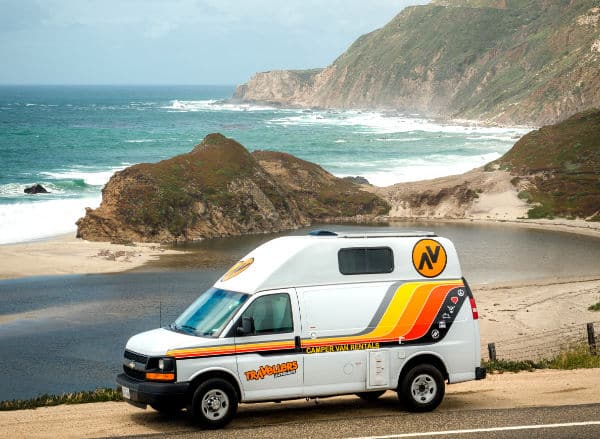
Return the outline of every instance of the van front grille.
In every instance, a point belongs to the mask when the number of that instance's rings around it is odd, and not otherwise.
[[[149,360],[149,357],[144,355],[133,352],[134,351],[125,350],[124,356],[123,369],[126,375],[134,379],[142,381],[145,380],[145,372],[147,368],[147,364]]]
[[[133,369],[130,368],[125,365],[123,367],[125,374],[132,378],[140,381],[144,381],[145,379],[145,372]]]
[[[147,356],[143,355],[127,350],[125,350],[124,357],[129,360],[132,360],[138,363],[145,365],[147,364],[148,358]]]

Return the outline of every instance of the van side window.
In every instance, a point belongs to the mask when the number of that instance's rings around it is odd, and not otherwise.
[[[339,271],[345,275],[368,274],[383,273],[391,273],[394,269],[394,259],[392,250],[388,247],[371,247],[369,248],[347,248],[339,250],[338,255]]]
[[[249,335],[257,335],[292,332],[293,330],[291,303],[289,295],[285,293],[280,293],[263,296],[256,299],[243,313],[242,318],[247,317],[252,317],[254,322],[254,333]]]

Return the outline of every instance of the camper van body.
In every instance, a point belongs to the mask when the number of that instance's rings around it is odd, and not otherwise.
[[[204,427],[217,428],[226,424],[235,413],[238,402],[274,401],[355,393],[366,399],[375,398],[388,389],[396,390],[407,408],[418,411],[433,410],[444,396],[444,382],[453,383],[485,377],[485,369],[480,367],[479,325],[473,296],[461,272],[455,248],[449,240],[426,232],[384,234],[340,235],[329,232],[320,232],[305,236],[290,236],[272,240],[255,249],[235,265],[170,326],[135,335],[126,344],[123,372],[116,378],[128,403],[144,407],[149,404],[161,412],[188,406]]]

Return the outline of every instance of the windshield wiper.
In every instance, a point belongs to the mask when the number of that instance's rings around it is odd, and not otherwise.
[[[184,325],[177,327],[177,329],[182,329],[187,331],[185,332],[190,332],[194,334],[195,336],[197,330],[195,327],[188,325]]]

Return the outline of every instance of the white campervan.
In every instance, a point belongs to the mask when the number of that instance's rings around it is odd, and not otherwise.
[[[449,240],[426,232],[382,234],[340,234],[324,231],[315,231],[306,236],[291,236],[274,239],[258,247],[236,264],[169,326],[135,335],[128,341],[124,356],[124,372],[117,377],[125,400],[142,408],[149,404],[159,411],[175,411],[187,406],[204,428],[218,428],[227,424],[235,414],[239,402],[275,401],[355,393],[363,399],[375,399],[388,390],[395,390],[406,408],[413,411],[429,411],[437,407],[444,397],[445,384],[484,378],[486,370],[481,367],[478,316],[472,293],[462,275],[455,248]]]

